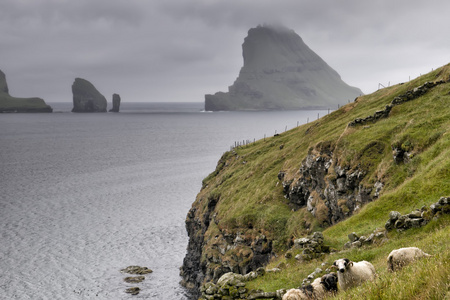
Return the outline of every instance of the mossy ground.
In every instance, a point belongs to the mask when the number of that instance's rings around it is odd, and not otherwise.
[[[264,139],[226,153],[218,164],[217,169],[203,181],[203,189],[197,198],[198,202],[207,195],[216,194],[220,197],[215,209],[219,229],[233,232],[262,231],[272,239],[278,258],[271,262],[272,267],[281,263],[287,266],[281,273],[266,275],[247,285],[268,291],[299,286],[302,280],[318,266],[319,261],[301,264],[292,259],[286,260],[283,255],[292,240],[317,230],[324,231],[325,243],[340,250],[347,239],[348,233],[368,234],[377,228],[382,228],[387,220],[389,211],[396,210],[404,214],[421,207],[435,202],[442,196],[450,196],[450,64],[431,72],[407,83],[393,86],[362,97],[316,121],[301,126],[274,137]],[[328,262],[342,256],[355,260],[365,259],[372,262],[379,273],[379,277],[375,282],[336,296],[340,299],[442,299],[449,289],[450,275],[450,241],[449,217],[444,217],[420,229],[415,229],[399,234],[391,232],[388,242],[368,248],[330,255],[322,259]],[[333,146],[339,164],[362,169],[367,174],[361,184],[371,187],[378,179],[385,183],[381,196],[344,221],[326,228],[304,209],[292,210],[283,194],[282,182],[276,177],[281,170],[290,178],[296,177],[302,161],[311,149],[317,149],[322,146]],[[350,121],[368,116],[390,104],[393,98],[426,82],[444,80],[445,84],[438,85],[419,98],[396,106],[391,111],[389,117],[364,126],[348,127]],[[391,250],[406,246],[418,246],[434,257],[410,266],[398,273],[392,274],[385,271],[385,259]],[[406,163],[394,163],[392,147],[399,147],[410,153],[410,161]]]

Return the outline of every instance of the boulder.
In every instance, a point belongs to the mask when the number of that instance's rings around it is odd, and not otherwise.
[[[88,81],[80,78],[76,78],[72,86],[73,100],[73,107],[72,112],[106,112],[107,106],[107,102],[105,97]]]

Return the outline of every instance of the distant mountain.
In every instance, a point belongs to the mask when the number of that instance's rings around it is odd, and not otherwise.
[[[218,92],[213,95],[205,95],[205,110],[211,111],[226,110],[282,110],[323,107],[336,107],[340,104],[344,104],[358,96],[362,95],[362,91],[343,82],[339,74],[305,44],[301,38],[294,31],[282,26],[270,26],[265,25],[250,29],[242,45],[244,65],[241,69],[238,77],[227,93]]]
[[[31,98],[19,98],[10,96],[5,74],[0,70],[0,113],[9,112],[51,112],[54,110],[49,106],[47,105],[43,99],[35,97]]]

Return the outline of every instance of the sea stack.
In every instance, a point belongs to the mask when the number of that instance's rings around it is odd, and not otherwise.
[[[107,112],[107,101],[105,97],[95,88],[93,84],[86,80],[81,78],[76,78],[72,86],[73,98],[73,107],[72,112]]]
[[[6,76],[0,69],[0,113],[9,112],[27,113],[34,112],[51,112],[54,110],[48,105],[47,105],[43,99],[35,97],[31,98],[19,98],[10,96],[8,86],[6,80]]]
[[[244,64],[235,82],[228,88],[228,92],[218,92],[213,95],[205,95],[205,110],[209,111],[230,110],[291,110],[309,108],[334,108],[351,100],[362,94],[362,90],[350,86],[343,82],[339,74],[305,44],[299,35],[292,30],[282,26],[264,25],[249,30],[242,46]]]
[[[109,112],[119,112],[120,108],[120,104],[121,100],[120,95],[116,94],[113,94],[112,101],[113,106],[112,109],[109,110]]]

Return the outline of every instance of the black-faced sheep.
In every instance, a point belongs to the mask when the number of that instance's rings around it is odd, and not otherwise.
[[[358,285],[366,281],[370,281],[376,279],[376,272],[374,266],[370,263],[366,261],[353,262],[346,258],[336,260],[332,265],[338,269],[337,273],[339,285],[342,290],[346,290],[350,288]]]
[[[313,299],[322,299],[328,294],[337,292],[337,284],[338,278],[336,273],[332,272],[314,280],[311,284],[299,289],[290,289],[283,295],[282,300],[290,300]]]
[[[405,247],[407,248],[402,248],[391,251],[387,259],[388,271],[392,271],[391,272],[399,270],[404,266],[418,259],[431,256],[420,249],[416,247]]]

